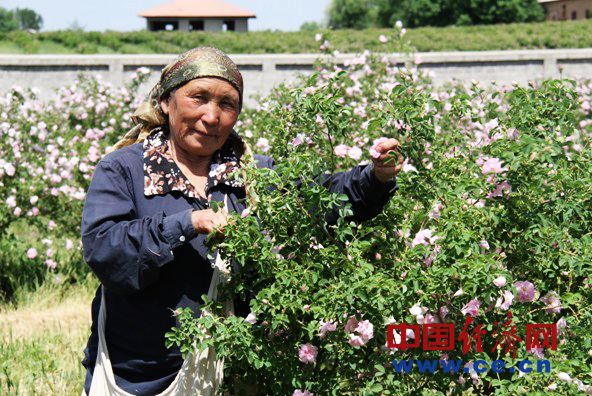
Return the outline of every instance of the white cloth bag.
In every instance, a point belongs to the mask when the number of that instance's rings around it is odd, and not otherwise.
[[[180,370],[168,388],[156,396],[183,396],[187,395],[208,396],[214,396],[223,380],[224,359],[217,359],[216,353],[213,347],[209,347],[201,352],[196,348],[187,355]],[[105,339],[105,326],[106,316],[105,293],[102,288],[101,304],[98,319],[98,326],[99,340],[97,358],[90,389],[89,396],[135,396],[118,387],[116,384]],[[225,275],[221,272],[219,268],[228,268],[227,263],[223,261],[217,252],[212,278],[207,295],[210,300],[217,300],[218,286],[226,281]],[[226,303],[226,310],[232,310],[232,300]],[[225,208],[228,212],[228,196],[225,194]],[[84,388],[81,394],[85,396]]]

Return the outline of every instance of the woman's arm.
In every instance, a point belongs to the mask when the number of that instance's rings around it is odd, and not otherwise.
[[[87,195],[82,215],[82,241],[85,260],[103,284],[111,291],[123,294],[129,294],[143,289],[158,279],[160,268],[174,260],[173,249],[194,237],[197,233],[191,221],[191,209],[167,216],[162,212],[138,219],[134,203],[131,183],[119,162],[102,160],[98,165],[94,173]]]
[[[382,183],[374,173],[372,164],[368,165],[359,165],[346,172],[341,172],[330,175],[323,175],[321,184],[329,189],[330,192],[347,195],[352,206],[353,214],[350,218],[355,221],[363,221],[371,219],[378,215],[398,189],[395,178]],[[325,218],[329,224],[335,224],[339,216],[338,212],[339,208],[335,208],[332,212],[327,214]]]
[[[374,175],[373,164],[359,165],[346,172],[340,172],[330,175],[324,174],[319,177],[321,185],[325,186],[330,192],[347,195],[352,206],[353,215],[350,218],[355,221],[363,221],[371,219],[379,214],[390,199],[394,195],[398,188],[395,177],[383,183]],[[275,168],[275,161],[270,157],[255,155],[259,167]],[[325,218],[329,224],[335,224],[339,216],[339,207],[326,214]]]

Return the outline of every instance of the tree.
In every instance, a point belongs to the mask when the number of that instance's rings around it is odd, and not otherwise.
[[[543,21],[545,17],[544,10],[537,0],[366,0],[358,2],[354,0],[333,0],[329,13],[332,27],[338,27],[362,28],[370,26],[379,27],[392,27],[397,20],[401,20],[408,27],[432,26],[465,25],[523,22]]]
[[[18,23],[13,12],[1,7],[0,8],[0,32],[5,32],[19,29],[18,28]]]
[[[43,18],[32,9],[24,8],[17,8],[15,11],[15,17],[21,30],[27,30],[31,29],[36,31],[40,30],[43,24]]]
[[[300,27],[300,31],[313,31],[311,32],[317,31],[323,28],[322,24],[318,22],[314,21],[308,21],[303,23],[302,23]]]
[[[335,28],[348,28],[361,29],[375,26],[376,12],[376,1],[372,0],[333,0],[329,9],[329,26]]]
[[[79,21],[75,19],[69,26],[67,30],[72,31],[79,32],[83,32],[85,29],[85,27],[79,23]]]

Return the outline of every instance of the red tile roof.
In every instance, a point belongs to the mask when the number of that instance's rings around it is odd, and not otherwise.
[[[254,18],[257,16],[251,12],[232,5],[220,0],[174,0],[168,3],[163,4],[141,12],[139,16],[148,18],[159,17],[194,17],[207,18],[222,17],[245,18]]]

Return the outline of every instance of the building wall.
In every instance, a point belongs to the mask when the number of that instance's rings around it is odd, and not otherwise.
[[[516,82],[525,85],[532,80],[538,82],[547,78],[563,78],[589,79],[592,74],[592,49],[565,49],[557,50],[484,51],[466,52],[417,53],[417,58],[422,59],[419,68],[430,73],[436,85],[457,81],[470,84],[473,79],[487,85],[494,79],[500,85]],[[171,55],[0,55],[0,96],[16,85],[25,88],[39,88],[43,94],[50,94],[52,90],[72,84],[79,74],[101,75],[103,80],[120,87],[140,67],[147,67],[153,71],[149,81],[141,86],[140,95],[145,95],[158,80],[161,69],[176,56]],[[231,55],[243,74],[245,89],[245,106],[254,108],[259,101],[253,96],[266,96],[277,84],[295,81],[299,74],[310,74],[318,54],[264,54],[252,55]],[[337,64],[342,64],[356,57],[351,54],[341,54],[331,59]],[[404,55],[389,54],[399,62]]]
[[[239,19],[236,19],[236,23],[235,30],[239,32],[244,32],[248,31],[248,18],[243,18]]]
[[[155,24],[176,22],[178,25],[178,30],[183,31],[190,31],[190,21],[195,21],[200,20],[204,21],[204,31],[222,31],[223,29],[224,21],[231,20],[235,22],[235,31],[243,32],[248,31],[248,18],[174,18],[151,18],[147,20],[147,29],[153,31]]]
[[[592,16],[592,0],[562,0],[542,4],[546,11],[547,20],[561,20],[584,19]]]

